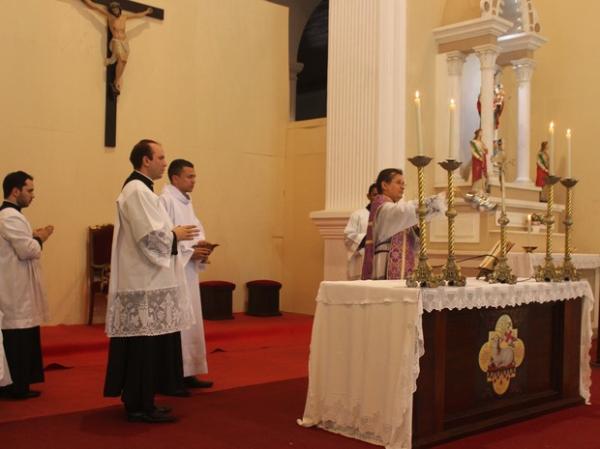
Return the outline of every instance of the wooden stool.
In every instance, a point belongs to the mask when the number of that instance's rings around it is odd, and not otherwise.
[[[234,283],[223,281],[204,281],[200,283],[201,302],[203,318],[209,320],[226,320],[234,318],[232,311],[232,293],[236,286]]]
[[[281,316],[281,312],[279,310],[279,292],[282,286],[282,284],[276,281],[270,280],[255,280],[247,283],[246,285],[248,290],[247,315],[264,317],[273,316]]]

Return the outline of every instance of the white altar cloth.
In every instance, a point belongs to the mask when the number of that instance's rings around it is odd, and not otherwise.
[[[561,283],[540,283],[525,281],[515,285],[495,284],[469,279],[466,287],[441,287],[434,289],[419,289],[407,288],[404,281],[356,281],[322,282],[316,299],[317,305],[313,326],[309,362],[309,383],[304,414],[298,423],[304,426],[318,426],[329,431],[393,449],[410,449],[412,437],[412,400],[419,372],[419,359],[423,354],[422,312],[432,310],[514,306],[535,302],[541,303],[583,297],[580,354],[580,394],[589,405],[590,399],[591,371],[589,353],[592,335],[591,318],[593,296],[588,281]]]

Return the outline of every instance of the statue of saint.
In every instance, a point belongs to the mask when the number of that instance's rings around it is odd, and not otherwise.
[[[460,174],[466,182],[470,176],[472,185],[470,192],[465,195],[465,200],[474,207],[482,210],[489,211],[494,209],[497,205],[489,200],[487,193],[489,190],[488,179],[487,158],[488,150],[481,138],[482,130],[477,128],[473,138],[470,142],[471,158],[468,163],[461,166]]]
[[[87,7],[98,12],[106,18],[108,26],[112,34],[112,38],[109,44],[111,55],[106,61],[106,65],[116,64],[115,71],[115,79],[111,86],[114,94],[116,95],[120,94],[122,83],[122,77],[129,55],[129,46],[126,33],[126,23],[129,19],[140,18],[152,14],[153,9],[148,7],[145,11],[138,13],[124,13],[119,2],[115,1],[111,2],[107,7],[100,6],[91,0],[82,0]]]
[[[496,131],[499,127],[500,121],[500,117],[502,113],[504,108],[505,96],[505,92],[502,84],[498,84],[494,90],[493,110],[494,112],[494,124]]]
[[[481,139],[482,129],[477,129],[474,134],[474,138],[470,141],[471,153],[471,169],[472,191],[484,195],[487,191],[488,178],[487,165],[487,158],[488,150],[487,148]]]
[[[549,174],[550,170],[550,157],[548,151],[548,141],[541,142],[541,146],[537,156],[536,173],[536,177],[535,186],[541,187],[540,196],[540,202],[547,202],[547,196],[546,179]]]

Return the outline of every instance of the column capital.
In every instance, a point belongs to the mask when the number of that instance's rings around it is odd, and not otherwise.
[[[462,75],[462,71],[466,56],[463,52],[457,51],[452,51],[447,53],[446,54],[448,71],[448,75],[453,76],[458,76]]]
[[[519,84],[524,83],[530,82],[536,65],[534,60],[530,58],[524,58],[522,59],[510,61],[515,71],[516,77]]]
[[[496,60],[500,52],[500,47],[496,45],[492,44],[485,44],[483,45],[472,47],[480,61],[482,71],[483,70],[494,70],[495,68]]]

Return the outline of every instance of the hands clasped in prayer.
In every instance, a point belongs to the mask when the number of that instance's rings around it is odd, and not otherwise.
[[[38,238],[43,242],[44,242],[51,236],[54,231],[54,226],[50,225],[41,228],[39,228],[33,231],[33,236],[34,238]]]

